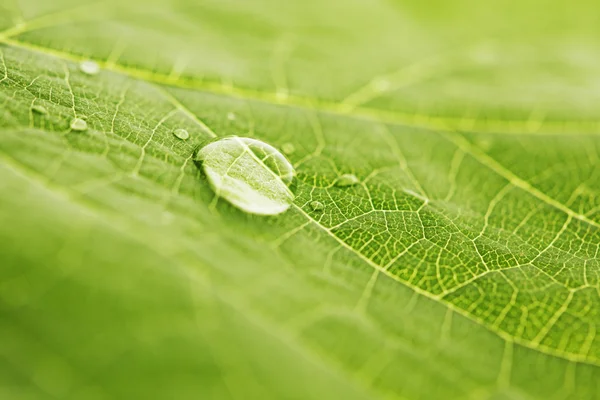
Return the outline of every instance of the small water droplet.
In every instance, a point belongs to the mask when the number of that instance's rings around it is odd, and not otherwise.
[[[324,208],[324,204],[318,201],[312,201],[310,204],[311,207],[313,211],[322,211]]]
[[[173,131],[173,135],[178,138],[182,140],[185,140],[189,138],[189,134],[187,130],[185,129],[180,128]]]
[[[285,89],[277,89],[276,94],[276,98],[281,101],[286,100],[288,97],[288,91]]]
[[[476,145],[484,151],[489,151],[492,147],[494,143],[493,142],[490,138],[486,138],[483,134],[481,138],[476,138],[474,142],[475,142]]]
[[[289,155],[295,152],[295,146],[291,143],[287,142],[289,143],[284,143],[282,146],[282,150],[285,154]]]
[[[274,215],[287,211],[295,197],[287,186],[293,181],[294,170],[289,161],[275,148],[261,141],[249,138],[233,137],[227,137],[210,143],[199,150],[196,159],[200,164],[207,178],[210,185],[216,194],[235,206],[246,212],[261,215]]]
[[[236,119],[236,115],[232,112],[229,112],[227,115],[227,119],[232,121]]]
[[[41,114],[48,114],[48,112],[46,108],[44,106],[35,104],[31,107],[34,112]]]
[[[87,61],[82,61],[79,65],[80,70],[84,73],[90,75],[95,75],[99,73],[100,69],[99,65],[94,61],[90,60],[85,60]]]
[[[490,41],[484,41],[479,43],[474,46],[469,50],[468,55],[473,62],[483,65],[492,65],[498,62],[498,52],[496,47],[494,43]]]
[[[84,120],[80,118],[75,118],[71,120],[70,125],[71,130],[80,132],[83,131],[87,130],[87,122]]]
[[[343,175],[342,175],[336,180],[335,185],[339,187],[343,187],[355,185],[355,184],[359,183],[359,179],[353,174],[345,174]]]
[[[390,81],[384,78],[383,78],[375,80],[372,84],[374,89],[380,92],[382,92],[386,91],[390,89],[391,85]]]

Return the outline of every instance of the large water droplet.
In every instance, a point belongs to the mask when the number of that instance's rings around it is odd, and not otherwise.
[[[71,120],[70,125],[71,130],[75,131],[79,131],[79,132],[87,130],[87,122],[84,120],[80,118],[75,118]]]
[[[336,180],[335,185],[339,187],[343,187],[355,185],[355,184],[359,183],[359,181],[355,174],[345,174],[343,175],[342,175]]]
[[[295,197],[287,186],[293,181],[294,170],[289,161],[275,148],[256,139],[235,137],[228,137],[210,143],[198,151],[197,158],[203,169],[211,186],[216,194],[242,210],[250,213],[262,215],[273,215],[281,213],[288,209]]]
[[[188,139],[189,138],[189,134],[187,130],[185,129],[181,129],[181,128],[173,131],[173,135],[178,138],[184,140]]]
[[[90,60],[85,60],[87,61],[82,61],[79,65],[80,70],[84,73],[90,75],[95,75],[99,73],[100,69],[99,65],[94,61]]]

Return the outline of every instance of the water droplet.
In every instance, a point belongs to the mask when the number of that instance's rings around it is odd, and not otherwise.
[[[99,73],[100,69],[99,65],[94,61],[90,60],[85,60],[87,61],[82,61],[79,65],[80,70],[84,73],[90,75],[95,75]]]
[[[491,139],[482,135],[482,137],[474,139],[475,144],[484,151],[489,151],[492,147],[494,143]]]
[[[279,88],[281,89],[277,89],[276,94],[276,98],[281,101],[282,101],[288,98],[288,91],[285,89]]]
[[[185,140],[189,138],[189,134],[187,130],[185,129],[181,129],[181,128],[173,131],[173,135],[178,138],[182,140]]]
[[[342,175],[336,180],[335,185],[339,187],[343,187],[355,185],[355,184],[359,183],[359,179],[353,174],[345,174],[343,175]]]
[[[229,112],[227,115],[227,119],[230,120],[234,120],[236,119],[236,115],[232,112]]]
[[[285,154],[289,155],[295,152],[295,146],[291,143],[284,143],[282,146],[282,150]]]
[[[87,130],[87,125],[86,121],[80,118],[75,118],[71,120],[70,125],[71,130],[80,132],[83,131]]]
[[[36,104],[31,107],[34,112],[41,114],[48,114],[48,113],[47,109],[43,106],[42,105],[38,105]]]
[[[250,213],[262,215],[273,215],[281,213],[288,209],[295,197],[287,186],[293,181],[294,170],[289,161],[275,148],[261,141],[249,138],[233,137],[227,137],[210,143],[198,151],[197,160],[201,165],[206,175],[210,185],[216,194],[242,210]]]
[[[386,91],[390,89],[391,85],[390,81],[384,78],[379,78],[381,79],[377,79],[372,83],[373,87],[376,91],[382,92]]]
[[[318,201],[312,201],[310,204],[311,207],[313,211],[322,211],[324,208],[324,204]]]
[[[484,41],[477,44],[470,49],[468,55],[474,62],[483,65],[492,65],[498,62],[498,52],[496,47],[494,43],[490,41]]]

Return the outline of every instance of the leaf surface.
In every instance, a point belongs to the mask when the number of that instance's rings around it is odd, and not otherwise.
[[[598,33],[593,2],[547,6],[545,1],[431,2],[358,1],[236,2],[206,1],[90,2],[28,0],[0,5],[0,254],[0,399],[241,398],[331,399],[598,398],[600,391],[600,117]],[[275,217],[250,216],[216,198],[193,161],[196,148],[211,138],[232,135],[257,138],[287,152],[296,170],[294,206]],[[100,74],[89,75],[78,64],[90,58],[101,66]],[[342,188],[334,184],[343,174],[355,174],[360,183]],[[69,129],[74,117],[87,121],[87,131]],[[175,129],[187,129],[190,138],[182,141],[172,134]]]

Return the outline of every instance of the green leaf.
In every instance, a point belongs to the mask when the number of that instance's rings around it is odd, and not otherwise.
[[[0,399],[370,399],[389,398],[412,399],[600,399],[600,104],[597,68],[600,63],[596,2],[495,1],[369,1],[133,1],[13,0],[0,5]],[[196,148],[214,135],[254,137],[284,151],[296,169],[294,205],[285,213],[269,217],[249,215],[217,199],[193,161]],[[340,176],[357,176],[356,185],[335,185]],[[88,64],[81,71],[80,63],[92,59],[101,69],[92,75]],[[75,117],[86,122],[85,129],[70,129]],[[190,132],[186,141],[172,135],[177,128]]]

